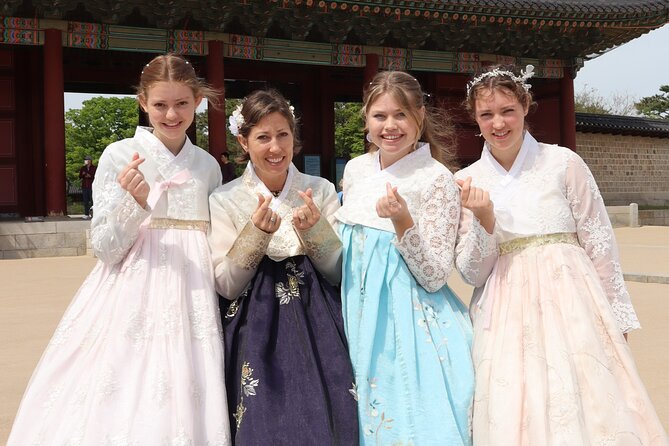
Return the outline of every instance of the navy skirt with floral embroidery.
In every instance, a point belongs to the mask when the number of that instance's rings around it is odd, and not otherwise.
[[[353,376],[344,333],[339,293],[323,279],[306,256],[297,256],[276,262],[265,256],[249,288],[238,299],[221,306],[225,340],[226,382],[233,443],[239,445],[358,445],[358,428],[357,405],[352,392]]]

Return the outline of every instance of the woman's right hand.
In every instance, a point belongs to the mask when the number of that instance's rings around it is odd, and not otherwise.
[[[472,181],[472,177],[468,177],[464,180],[457,179],[456,182],[461,191],[461,206],[470,210],[489,234],[493,233],[495,221],[493,203],[490,199],[489,192],[483,189],[475,187],[471,185]]]
[[[258,194],[258,205],[251,218],[252,221],[255,227],[267,233],[271,234],[277,231],[281,222],[280,216],[269,207],[272,200],[272,196],[268,196],[266,197],[261,194]]]
[[[135,152],[132,159],[118,175],[117,180],[123,189],[129,192],[141,207],[145,209],[150,189],[150,188],[138,166],[144,162],[146,158],[140,158],[138,152]]]

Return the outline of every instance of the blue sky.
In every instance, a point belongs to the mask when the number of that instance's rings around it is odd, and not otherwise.
[[[634,97],[636,100],[659,93],[659,86],[664,85],[669,85],[669,23],[661,27],[611,50],[604,54],[592,60],[586,61],[584,66],[577,74],[574,87],[576,93],[583,90],[593,88],[604,98],[610,98],[615,94]]]

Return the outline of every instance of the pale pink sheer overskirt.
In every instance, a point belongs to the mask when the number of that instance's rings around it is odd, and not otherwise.
[[[638,374],[630,349],[618,326],[592,263],[581,247],[562,243],[529,248],[500,256],[475,313],[473,357],[476,370],[476,387],[473,424],[474,446],[498,445],[503,446],[627,446],[636,445],[657,446],[669,444],[666,434]]]
[[[144,237],[140,248],[124,270],[121,264],[110,267],[99,261],[76,294],[35,370],[20,406],[8,445],[229,445],[229,425],[224,380],[220,317],[213,282],[213,272],[205,233],[199,230],[167,229],[143,229]]]

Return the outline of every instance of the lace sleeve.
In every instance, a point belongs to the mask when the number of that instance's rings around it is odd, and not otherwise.
[[[311,228],[305,231],[296,230],[301,242],[304,247],[307,254],[317,268],[331,284],[335,284],[339,283],[341,276],[341,260],[342,244],[336,232],[337,222],[334,215],[340,205],[334,186],[329,185],[325,198],[320,205],[321,217],[317,223]]]
[[[593,176],[584,161],[574,153],[570,158],[566,174],[566,191],[573,216],[576,222],[578,239],[595,266],[621,331],[624,333],[641,327],[639,323],[628,292],[625,285],[616,242],[612,227],[602,198]]]
[[[231,300],[237,298],[244,290],[255,274],[259,263],[264,255],[272,236],[256,228],[250,220],[246,224],[239,233],[227,211],[219,200],[215,191],[210,197],[211,228],[209,234],[209,241],[214,269],[216,291],[224,297]]]
[[[122,161],[117,161],[115,166],[113,158],[105,151],[100,160],[93,185],[94,213],[91,228],[91,244],[96,256],[106,264],[113,265],[123,260],[137,238],[142,223],[151,213],[142,208],[130,194],[121,187],[117,180],[117,176],[121,168]]]
[[[476,287],[480,287],[484,285],[494,266],[498,257],[498,247],[494,233],[489,235],[471,211],[463,209],[460,218],[460,224],[458,234],[458,240],[456,248],[456,266],[458,270],[465,282]]]
[[[413,227],[406,231],[401,240],[394,242],[405,261],[409,269],[419,284],[429,292],[435,292],[445,285],[453,267],[453,259],[460,209],[460,198],[452,175],[442,174],[422,193],[418,220]]]

